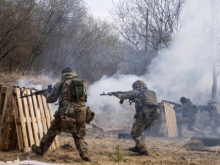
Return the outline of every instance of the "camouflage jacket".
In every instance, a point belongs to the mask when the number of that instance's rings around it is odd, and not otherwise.
[[[80,102],[74,101],[60,100],[61,96],[61,91],[63,83],[67,78],[76,78],[77,76],[75,72],[72,72],[68,73],[64,73],[62,76],[61,81],[57,82],[54,86],[50,94],[48,91],[47,91],[42,94],[45,96],[48,103],[53,103],[57,101],[59,97],[59,105],[62,105],[62,107],[68,107],[69,105],[70,104],[75,107],[85,106],[85,101],[78,101]],[[61,108],[61,106],[58,107]]]
[[[195,118],[196,116],[197,107],[191,102],[186,102],[188,103],[184,103],[181,107],[175,109],[176,112],[178,113],[182,112],[182,116],[184,117],[188,117]]]
[[[140,111],[147,106],[150,106],[148,102],[147,104],[147,101],[152,101],[153,99],[153,104],[154,104],[153,106],[157,107],[158,103],[157,105],[157,100],[155,92],[152,91],[145,87],[146,88],[138,88],[130,91],[124,94],[118,94],[117,96],[118,98],[123,100],[128,99],[134,101],[136,109],[136,111]],[[142,95],[145,93],[140,93],[145,91],[146,91],[146,90],[151,93],[148,93],[148,96]],[[148,98],[152,98],[152,92],[153,94],[154,95],[152,100]]]

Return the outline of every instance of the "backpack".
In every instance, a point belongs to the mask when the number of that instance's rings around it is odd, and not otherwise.
[[[83,82],[83,80],[79,79],[74,79],[71,81],[70,88],[70,93],[73,98],[77,98],[78,102],[82,96],[85,100],[85,90]]]

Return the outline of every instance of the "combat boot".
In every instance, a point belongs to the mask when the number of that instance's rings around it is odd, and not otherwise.
[[[134,152],[138,152],[139,154],[139,151],[137,147],[136,146],[131,148],[130,148],[127,150]]]
[[[31,148],[33,152],[39,156],[43,156],[44,154],[44,150],[34,144],[33,144]]]
[[[141,155],[145,156],[149,156],[149,154],[147,150],[141,152],[139,152],[140,154]]]
[[[91,162],[91,158],[89,156],[88,152],[82,152],[81,151],[80,156],[82,159],[83,160],[89,162]]]

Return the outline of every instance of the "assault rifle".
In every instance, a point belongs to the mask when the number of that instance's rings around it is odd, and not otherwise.
[[[207,106],[198,106],[200,110],[200,112],[207,111],[213,110],[211,109],[214,108],[210,105],[205,105]]]
[[[35,95],[39,95],[46,91],[51,92],[52,90],[52,85],[48,85],[48,87],[49,88],[38,91],[32,93],[32,91],[30,95],[25,94],[22,96],[19,97],[22,98],[27,97]]]
[[[166,102],[172,104],[176,107],[181,107],[181,105],[177,103],[169,101],[163,100],[161,101]]]
[[[112,96],[112,95],[115,96],[117,94],[124,94],[129,92],[123,92],[119,91],[117,92],[108,92],[106,95],[104,92],[101,94],[99,95],[103,96],[107,96],[105,95]],[[130,99],[129,100],[130,105],[135,101],[131,99]],[[124,100],[122,98],[119,103],[122,104],[123,104]]]

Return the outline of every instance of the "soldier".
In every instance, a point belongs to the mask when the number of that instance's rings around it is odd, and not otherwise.
[[[57,112],[56,110],[54,117],[56,118],[52,122],[50,127],[47,132],[43,137],[40,142],[40,146],[32,145],[32,151],[36,154],[42,156],[46,153],[48,149],[51,145],[55,137],[58,133],[63,132],[71,133],[74,139],[76,147],[79,151],[80,157],[85,161],[91,161],[88,152],[87,144],[85,142],[83,138],[85,135],[85,125],[93,119],[94,115],[86,106],[85,101],[86,103],[86,98],[85,89],[83,81],[78,78],[76,73],[71,70],[71,68],[66,68],[62,70],[62,77],[60,81],[54,85],[54,87],[50,94],[47,90],[43,95],[45,96],[48,103],[52,103],[56,102],[59,97],[59,107]]]
[[[201,131],[197,130],[199,129],[193,127],[194,122],[195,124],[196,118],[196,113],[198,113],[198,109],[197,106],[194,105],[190,100],[191,99],[186,99],[185,97],[181,97],[180,102],[183,104],[181,105],[183,106],[179,107],[174,106],[174,108],[175,112],[179,113],[182,112],[182,118],[178,119],[177,121],[178,135],[179,137],[183,137],[182,133],[182,129],[181,125],[183,124],[187,124],[187,128],[189,131],[198,132],[196,133],[201,133]]]
[[[148,151],[147,153],[146,147],[141,137],[142,132],[147,129],[152,125],[155,120],[159,118],[159,114],[157,110],[158,103],[157,100],[155,92],[148,89],[143,81],[139,80],[135,81],[132,86],[134,90],[127,92],[129,93],[121,94],[116,94],[115,96],[122,100],[127,99],[134,100],[135,105],[136,109],[136,113],[134,117],[135,118],[135,122],[133,124],[131,132],[132,137],[136,144],[136,146],[132,148],[129,148],[130,151],[137,152],[141,154],[142,155],[147,155],[148,157]]]
[[[215,133],[219,136],[220,136],[219,132],[217,131],[219,130],[217,130],[220,125],[220,108],[216,101],[215,100],[211,100],[209,101],[207,106],[199,106],[199,107],[202,113],[202,111],[208,111],[209,113],[209,117],[210,119],[204,122],[204,126],[203,129],[204,131],[206,127],[210,126],[211,128],[214,132]]]

